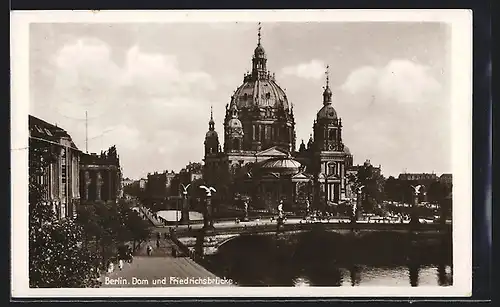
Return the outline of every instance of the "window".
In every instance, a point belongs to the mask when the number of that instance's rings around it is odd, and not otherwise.
[[[62,183],[61,190],[63,197],[66,195],[66,182],[67,178],[66,159],[66,149],[62,149],[61,154],[61,175]]]
[[[43,131],[39,126],[35,125],[35,129],[36,128],[38,132],[43,134],[44,132]]]
[[[326,166],[328,166],[328,175],[334,174],[335,172],[335,165],[334,163],[330,163]]]
[[[51,132],[49,131],[51,130],[49,130],[45,128],[46,129],[44,129],[47,135],[52,136],[53,136]]]

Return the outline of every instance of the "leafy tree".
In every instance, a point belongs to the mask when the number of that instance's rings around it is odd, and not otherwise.
[[[397,201],[401,200],[402,197],[401,192],[401,185],[399,181],[399,180],[392,176],[390,176],[385,182],[384,186],[384,190],[385,198],[388,200],[393,201]]]
[[[83,229],[69,220],[58,221],[55,217],[55,213],[47,201],[46,186],[38,179],[44,176],[50,163],[57,157],[48,145],[30,140],[29,159],[29,281],[30,287],[52,288],[69,287],[75,288],[80,287],[99,287],[99,274],[97,270],[97,258],[82,245],[83,235]]]
[[[368,212],[373,212],[378,205],[382,201],[384,196],[383,191],[384,184],[385,180],[383,176],[367,161],[359,168],[357,173],[349,175],[347,179],[348,183],[352,185],[353,190],[356,191],[359,187],[364,186],[362,196],[362,207],[363,211]]]

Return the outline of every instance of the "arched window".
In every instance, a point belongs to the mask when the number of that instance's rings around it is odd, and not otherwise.
[[[239,143],[240,145],[239,139],[233,139],[233,150],[239,150]]]

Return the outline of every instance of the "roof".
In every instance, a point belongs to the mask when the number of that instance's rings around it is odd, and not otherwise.
[[[333,120],[337,119],[337,113],[334,107],[330,104],[326,104],[318,111],[317,115],[317,119],[319,120],[323,119],[329,120]]]
[[[268,77],[269,78],[258,79],[246,78],[244,82],[236,91],[233,96],[234,102],[239,110],[246,108],[261,107],[270,107],[275,108],[282,107],[287,111],[289,108],[289,104],[285,92],[272,78]]]
[[[70,142],[70,147],[74,149],[79,150],[72,140],[70,135],[63,129],[47,122],[41,119],[31,115],[29,115],[29,127],[30,137],[39,138],[57,143],[59,143],[61,138],[68,138]]]
[[[268,173],[279,173],[283,175],[287,174],[294,175],[299,173],[302,166],[301,163],[289,157],[284,158],[274,158],[264,161],[260,166],[261,171]]]
[[[101,156],[94,153],[92,154],[88,154],[84,153],[81,157],[81,161],[80,159],[82,165],[104,165],[115,166],[119,167],[119,160],[111,157],[109,157],[106,155]]]

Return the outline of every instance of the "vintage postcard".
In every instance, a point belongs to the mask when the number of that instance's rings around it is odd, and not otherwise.
[[[19,11],[11,12],[12,72],[12,297],[154,297],[219,298],[250,297],[452,297],[471,296],[472,220],[471,152],[472,98],[472,13],[465,10],[288,10],[272,11]]]

